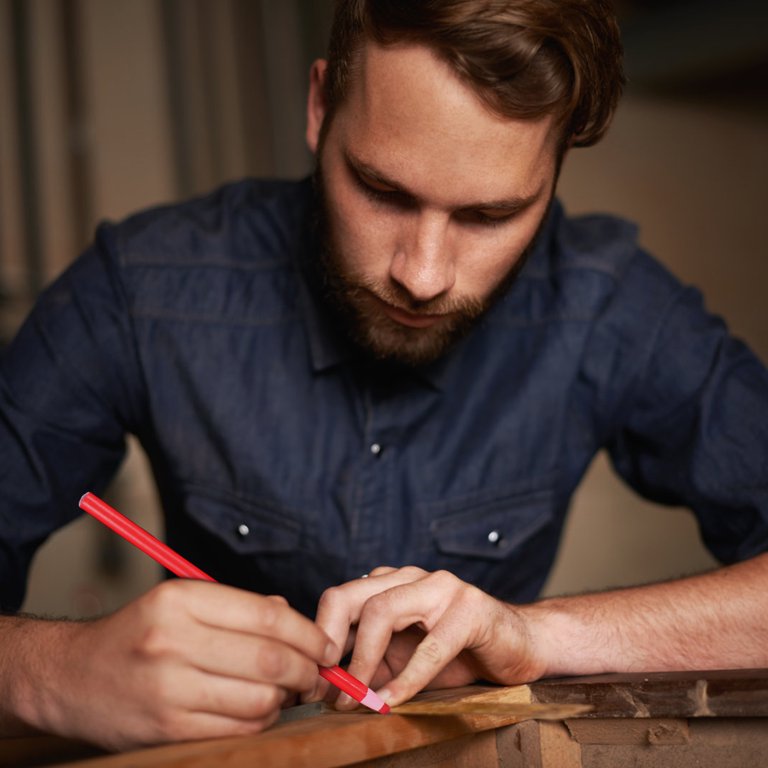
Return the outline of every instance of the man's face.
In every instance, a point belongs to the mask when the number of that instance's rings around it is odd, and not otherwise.
[[[472,325],[514,275],[547,210],[556,179],[556,134],[551,117],[533,121],[500,118],[487,110],[475,93],[426,47],[414,45],[385,47],[370,43],[363,49],[347,97],[336,109],[320,140],[325,108],[323,97],[324,62],[315,62],[309,97],[308,143],[317,156],[328,282],[349,323],[353,339],[376,357],[416,365],[433,361]]]

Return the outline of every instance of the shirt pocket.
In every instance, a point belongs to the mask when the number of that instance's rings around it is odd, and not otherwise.
[[[292,606],[309,617],[314,613],[321,592],[327,585],[311,556],[312,547],[307,541],[307,523],[301,520],[298,512],[266,500],[237,497],[213,490],[188,487],[185,502],[185,513],[195,532],[188,541],[192,561],[221,582],[262,594],[278,594],[284,596]]]
[[[430,528],[435,548],[443,555],[465,558],[478,558],[489,561],[502,561],[518,550],[553,521],[554,491],[547,489],[523,494],[509,495],[485,501],[465,502],[460,512],[446,513],[431,521]]]
[[[425,524],[428,540],[427,551],[422,551],[421,564],[428,570],[445,570],[503,600],[514,602],[527,602],[537,597],[550,569],[556,552],[563,516],[557,500],[558,496],[551,484],[543,483],[534,488],[500,488],[455,500],[440,507],[430,505],[430,520]]]
[[[287,511],[262,502],[194,490],[186,497],[186,513],[202,528],[239,555],[270,554],[278,555],[296,552],[299,548],[302,532],[302,523]]]

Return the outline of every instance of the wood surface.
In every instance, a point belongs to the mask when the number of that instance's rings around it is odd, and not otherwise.
[[[64,765],[81,768],[175,768],[270,766],[374,766],[378,768],[407,768],[419,766],[469,768],[503,765],[512,768],[600,768],[604,766],[716,765],[720,768],[761,764],[749,761],[762,749],[768,759],[768,670],[740,670],[719,672],[610,675],[545,680],[517,687],[478,686],[422,693],[406,706],[454,709],[452,714],[433,716],[400,714],[380,715],[366,711],[339,713],[322,704],[288,709],[284,721],[259,735],[170,745],[115,755],[99,754],[87,746],[51,737],[0,740],[0,766]],[[510,708],[507,712],[465,712],[470,705],[478,709],[502,704]],[[711,749],[721,762],[705,762],[702,757]],[[632,749],[646,761],[665,755],[668,763],[642,762]],[[538,719],[520,721],[528,713]],[[542,722],[539,715],[557,718]]]
[[[357,763],[471,735],[519,722],[520,716],[505,714],[474,714],[437,717],[413,717],[397,714],[379,715],[366,710],[346,714],[329,710],[305,718],[281,723],[258,735],[170,745],[67,764],[73,768],[175,768],[200,768],[212,766],[258,766],[262,768],[277,766],[324,768],[353,765]],[[471,686],[442,694],[460,697],[476,695],[494,689]]]
[[[527,719],[560,720],[570,717],[576,717],[591,711],[592,706],[586,703],[533,702],[530,686],[490,687],[469,686],[463,689],[453,689],[425,692],[414,699],[392,709],[392,713],[413,716],[440,716],[480,714],[493,714],[513,716],[522,721]]]
[[[530,689],[530,702],[566,704],[588,704],[593,708],[585,717],[599,718],[612,717],[705,717],[709,716],[730,717],[768,717],[768,670],[743,669],[699,672],[676,672],[633,674],[614,674],[541,680],[524,687]]]

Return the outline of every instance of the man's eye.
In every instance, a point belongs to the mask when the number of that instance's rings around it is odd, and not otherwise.
[[[515,214],[507,212],[497,212],[491,213],[480,210],[469,209],[457,212],[456,217],[459,221],[470,224],[488,227],[493,227],[500,226],[512,220]]]

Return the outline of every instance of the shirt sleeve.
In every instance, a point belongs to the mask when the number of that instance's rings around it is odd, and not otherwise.
[[[595,329],[586,368],[600,395],[605,444],[620,475],[640,494],[659,503],[687,506],[696,514],[704,542],[715,557],[726,563],[742,560],[768,550],[768,370],[744,343],[730,335],[723,321],[705,310],[699,291],[683,286],[642,252],[629,266],[611,302]]]
[[[0,610],[7,612],[17,611],[23,601],[28,567],[35,550],[52,532],[79,515],[78,500],[86,490],[101,491],[119,466],[125,451],[125,435],[139,420],[139,375],[129,319],[117,261],[111,251],[109,229],[102,227],[93,246],[42,294],[20,331],[0,357],[0,567]]]

